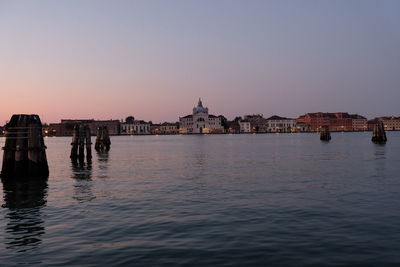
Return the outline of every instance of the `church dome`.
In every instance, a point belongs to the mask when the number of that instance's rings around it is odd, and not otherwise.
[[[196,108],[195,106],[193,109],[193,114],[200,113],[208,113],[208,109],[207,107],[203,107],[201,99],[199,98],[198,104]]]

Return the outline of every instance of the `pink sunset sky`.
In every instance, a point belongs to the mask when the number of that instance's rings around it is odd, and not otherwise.
[[[178,120],[179,116],[188,115],[200,96],[213,115],[223,114],[229,119],[246,114],[260,113],[269,116],[274,114],[291,117],[296,117],[307,112],[330,112],[345,111],[371,117],[385,115],[400,115],[400,55],[399,51],[400,43],[400,1],[181,1],[64,1],[0,1],[0,125],[16,113],[38,113],[44,122],[57,122],[63,118],[123,119],[128,116],[155,122]]]

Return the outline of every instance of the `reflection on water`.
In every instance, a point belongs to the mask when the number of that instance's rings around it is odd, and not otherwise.
[[[385,170],[386,148],[385,144],[375,144],[374,149],[374,159],[376,174],[376,176],[381,178],[385,177]]]
[[[98,151],[97,153],[98,163],[98,167],[100,171],[98,177],[101,178],[108,178],[108,174],[109,156],[109,151]]]
[[[376,144],[375,146],[374,157],[375,155],[375,160],[385,159],[386,158],[385,155],[385,145],[380,144]]]
[[[41,208],[46,205],[47,189],[47,180],[42,179],[34,180],[14,180],[2,179],[3,187],[4,203],[3,208],[7,208],[10,210],[6,215],[7,224],[5,229],[6,243],[6,247],[9,249],[18,248],[19,251],[23,252],[37,247],[41,242],[41,237],[45,232],[44,223]]]
[[[74,185],[74,194],[73,198],[81,203],[90,201],[96,198],[95,197],[92,191],[93,182],[92,179],[92,164],[90,161],[86,163],[83,161],[79,161],[71,160],[72,174],[72,178],[76,180],[76,182]]]
[[[183,265],[192,266],[305,266],[344,265],[399,266],[400,210],[400,181],[398,177],[400,162],[400,132],[394,133],[384,147],[371,143],[369,133],[335,134],[331,143],[322,145],[316,134],[173,136],[115,137],[110,153],[94,153],[92,164],[68,161],[70,138],[48,138],[47,143],[51,172],[47,186],[33,194],[4,185],[4,208],[0,210],[0,267],[22,263],[30,267],[34,261],[47,266],[98,266],[149,266]]]
[[[194,160],[195,166],[197,170],[198,177],[202,177],[205,175],[206,171],[205,167],[206,165],[207,157],[207,153],[205,150],[204,144],[205,140],[204,136],[199,136],[202,138],[199,138],[195,144],[194,151],[195,151],[193,157],[194,155]]]

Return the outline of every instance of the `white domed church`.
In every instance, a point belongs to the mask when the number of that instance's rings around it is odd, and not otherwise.
[[[193,107],[193,114],[182,117],[179,118],[180,122],[180,128],[179,132],[182,134],[192,134],[213,133],[223,133],[223,127],[221,124],[221,118],[214,115],[208,114],[208,108],[203,106],[201,99],[199,99],[197,107]]]

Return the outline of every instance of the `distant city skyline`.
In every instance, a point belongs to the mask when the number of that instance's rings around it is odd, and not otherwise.
[[[343,112],[356,113],[370,118],[387,115],[400,116],[400,15],[400,1],[235,1],[181,1],[57,1],[41,0],[32,2],[0,0],[0,125],[16,113],[38,113],[44,122],[56,122],[62,119],[94,118],[99,119],[123,119],[129,115],[152,122],[175,121],[187,114],[197,103],[199,96],[212,114],[225,116],[229,119],[247,114],[277,115],[294,118],[309,112]]]

